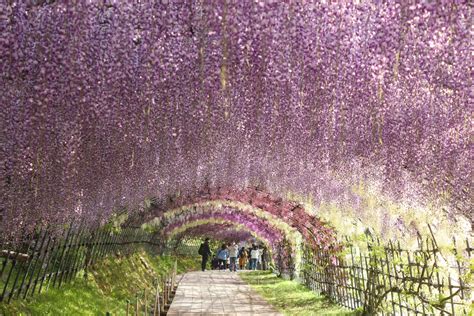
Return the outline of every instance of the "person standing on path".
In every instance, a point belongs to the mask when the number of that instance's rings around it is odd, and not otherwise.
[[[205,272],[207,263],[209,256],[213,253],[210,251],[209,242],[209,238],[206,238],[204,242],[201,244],[199,249],[198,252],[202,257],[202,261],[201,266],[203,272],[204,270]]]
[[[225,244],[224,243],[219,251],[218,250],[217,257],[219,261],[219,270],[224,270],[226,269],[226,265],[229,254],[228,250],[227,249],[227,245]]]
[[[230,259],[229,270],[232,271],[236,272],[237,266],[237,259],[239,251],[238,245],[234,242],[233,241],[231,245],[229,248],[229,255]]]
[[[257,264],[259,257],[259,251],[257,247],[257,246],[254,245],[250,253],[250,258],[251,256],[250,263],[250,269],[252,270],[256,270],[257,266]]]
[[[248,257],[247,254],[247,249],[246,251],[245,247],[242,247],[240,251],[239,258],[239,262],[240,270],[243,270],[246,266]]]

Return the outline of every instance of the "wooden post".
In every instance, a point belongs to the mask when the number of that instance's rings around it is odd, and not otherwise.
[[[171,290],[171,276],[168,276],[167,280],[168,288],[168,292],[167,296],[168,300],[168,304],[170,302],[171,292],[172,288]]]
[[[161,310],[164,314],[165,310],[166,300],[166,288],[165,290],[166,284],[165,279],[163,279],[162,284],[163,285],[162,292],[162,304],[161,308],[162,308]]]
[[[387,270],[388,282],[390,288],[394,287],[393,286],[392,277],[390,266],[390,262],[393,262],[394,256],[393,257],[393,252],[391,252],[391,257],[389,260],[388,253],[388,249],[386,249],[384,250],[385,254],[385,258],[387,266]],[[395,313],[395,308],[396,310],[395,303],[394,294],[392,290],[390,293],[391,299],[392,312]],[[390,250],[392,249],[390,248],[389,248]],[[396,273],[395,271],[394,274]]]
[[[139,301],[138,292],[136,295],[135,313],[135,315],[138,316],[139,314]]]
[[[148,305],[147,298],[147,289],[145,289],[144,292],[144,309],[145,315],[149,314],[147,312],[147,303]]]
[[[168,280],[168,276],[166,276],[164,280],[164,284],[165,300],[165,305],[167,305],[169,301],[169,297]]]
[[[175,260],[174,265],[173,274],[173,278],[172,283],[173,291],[175,290],[177,271],[177,260]]]
[[[160,286],[160,281],[158,277],[156,280],[156,288],[155,299],[154,310],[153,314],[154,316],[158,316],[160,313],[161,312],[159,292]]]

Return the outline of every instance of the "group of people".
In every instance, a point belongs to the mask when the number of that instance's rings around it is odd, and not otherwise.
[[[227,244],[223,244],[214,255],[210,249],[209,242],[209,238],[206,238],[200,246],[198,253],[202,256],[202,266],[201,264],[202,272],[206,270],[208,260],[212,257],[211,264],[212,269],[216,269],[223,270],[228,269],[233,272],[237,271],[237,265],[240,270],[248,269],[253,270],[259,269],[266,270],[268,262],[268,253],[266,248],[255,244],[253,244],[249,247],[242,246],[240,247],[234,242]]]

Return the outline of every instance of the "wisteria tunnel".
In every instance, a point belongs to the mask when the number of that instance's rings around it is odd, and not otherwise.
[[[346,315],[472,315],[474,306],[473,211],[473,7],[471,1],[339,1],[211,0],[101,1],[0,0],[0,315],[41,315],[45,291],[64,309],[57,315],[96,314],[91,304],[73,311],[59,298],[62,292],[85,290],[93,278],[139,256],[138,266],[144,265],[144,282],[113,303],[115,285],[98,286],[112,305],[99,313],[130,314],[174,315],[189,277],[233,277],[233,273],[201,272],[200,258],[203,239],[210,238],[211,247],[234,243],[260,251],[257,268],[273,274],[238,273],[237,280],[257,275],[258,285],[245,285],[256,297],[261,294],[268,309],[247,314],[325,315],[322,310],[309,313],[281,310],[263,292],[256,294],[264,276],[303,284],[305,291],[323,299]],[[165,276],[148,275],[155,265],[155,261],[176,260]],[[196,272],[178,273],[181,263],[197,257]],[[132,271],[120,275],[132,285]],[[213,315],[211,308],[200,314]]]

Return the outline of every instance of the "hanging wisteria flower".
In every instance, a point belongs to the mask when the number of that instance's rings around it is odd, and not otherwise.
[[[0,229],[3,239],[22,234],[40,223],[63,223],[79,217],[92,224],[105,222],[115,210],[127,207],[140,219],[140,203],[151,197],[160,210],[179,196],[190,201],[201,192],[227,188],[229,196],[238,191],[241,202],[246,188],[259,189],[285,200],[291,192],[309,198],[318,209],[330,204],[357,219],[367,206],[356,188],[362,183],[392,201],[416,203],[424,209],[431,205],[437,210],[433,219],[463,215],[472,223],[472,119],[469,102],[472,91],[470,41],[472,7],[465,1],[444,4],[399,2],[327,3],[316,1],[240,1],[152,1],[139,3],[80,1],[73,6],[60,1],[35,5],[23,0],[0,3],[0,70],[1,182],[0,201]],[[307,239],[318,239],[319,233],[312,237],[304,208],[286,208],[285,201],[273,201],[266,210],[301,228]],[[384,229],[397,218],[378,210]]]

